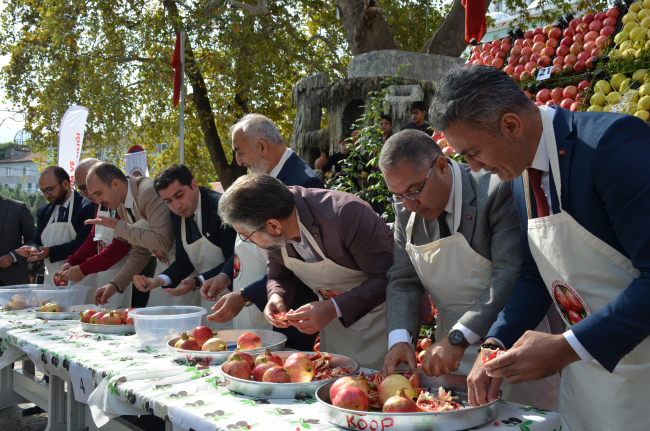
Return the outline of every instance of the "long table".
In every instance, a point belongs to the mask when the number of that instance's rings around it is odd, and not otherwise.
[[[179,364],[171,360],[165,346],[142,346],[136,335],[117,335],[91,334],[84,332],[76,321],[43,321],[35,317],[33,311],[0,312],[0,408],[30,400],[49,412],[48,431],[80,431],[87,426],[91,429],[118,430],[121,422],[120,415],[154,415],[166,420],[166,429],[203,431],[245,429],[280,430],[342,430],[326,421],[315,398],[285,399],[252,398],[228,390],[217,366]],[[559,414],[502,400],[496,419],[478,429],[503,429],[553,431],[568,429]],[[35,379],[32,365],[50,377],[49,386]],[[12,369],[12,364],[26,356],[22,369]],[[360,429],[379,429],[357,422],[350,426]]]

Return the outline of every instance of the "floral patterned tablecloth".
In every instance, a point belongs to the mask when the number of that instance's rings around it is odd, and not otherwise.
[[[219,371],[219,366],[181,365],[173,362],[164,346],[142,346],[136,335],[117,335],[89,334],[82,330],[76,321],[42,321],[34,317],[32,311],[0,312],[0,367],[8,366],[26,352],[39,369],[48,374],[53,374],[67,381],[71,380],[70,369],[76,376],[83,370],[91,376],[95,387],[87,401],[96,424],[100,427],[116,416],[151,414],[170,420],[176,431],[189,430],[201,431],[247,429],[300,431],[305,430],[336,430],[341,429],[325,421],[316,398],[284,399],[251,398],[228,390]],[[527,431],[564,431],[568,429],[560,416],[556,413],[538,410],[518,404],[503,402],[494,421],[479,428],[492,430],[505,429]]]

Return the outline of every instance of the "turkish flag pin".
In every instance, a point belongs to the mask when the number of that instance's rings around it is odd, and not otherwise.
[[[559,155],[564,156],[566,155],[566,151],[564,150],[560,150],[559,153]]]
[[[467,219],[470,220],[472,219],[472,216],[471,215],[467,215]]]

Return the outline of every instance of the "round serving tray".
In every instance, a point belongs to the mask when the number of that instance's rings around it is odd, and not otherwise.
[[[316,396],[320,404],[321,411],[327,420],[334,425],[350,430],[365,429],[381,429],[390,427],[391,431],[454,431],[470,429],[492,421],[496,415],[501,395],[501,391],[497,400],[480,407],[470,407],[467,401],[467,376],[452,374],[435,378],[420,374],[420,386],[430,392],[435,391],[441,386],[447,391],[451,390],[453,395],[459,397],[460,410],[439,412],[397,413],[391,414],[387,413],[361,412],[336,407],[331,404],[329,392],[332,383],[327,383],[318,389]]]
[[[286,336],[278,332],[254,329],[256,330],[228,330],[216,331],[216,336],[226,342],[228,346],[228,351],[222,352],[209,352],[178,349],[173,347],[180,338],[179,336],[167,342],[173,360],[178,363],[200,364],[205,366],[214,365],[218,365],[224,363],[235,350],[238,337],[247,332],[253,333],[260,337],[263,347],[258,349],[242,350],[254,357],[259,354],[264,353],[267,348],[274,352],[283,350],[287,339]]]
[[[81,327],[84,331],[92,333],[105,334],[135,334],[135,329],[134,325],[105,325],[85,323],[80,323]]]
[[[72,306],[61,306],[61,312],[46,312],[34,311],[35,317],[45,320],[79,320],[79,313],[87,310],[90,308],[94,307],[94,305],[76,305]]]
[[[323,380],[314,381],[305,383],[269,383],[259,382],[252,380],[244,380],[227,375],[220,370],[225,380],[226,386],[231,390],[252,397],[290,399],[313,398],[318,388],[325,384],[332,383],[340,377]],[[356,374],[360,368],[359,364],[356,360],[341,355],[331,354],[331,358],[329,364],[331,368],[338,367],[353,367],[352,375]],[[282,351],[274,353],[284,360],[296,351]],[[311,356],[316,352],[301,352]]]

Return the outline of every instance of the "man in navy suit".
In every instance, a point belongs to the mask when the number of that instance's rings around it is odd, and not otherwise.
[[[216,295],[226,289],[232,281],[232,293],[221,298],[213,308],[217,312],[207,320],[223,323],[234,319],[234,326],[263,329],[270,329],[271,325],[267,322],[262,313],[267,303],[266,277],[266,254],[257,247],[238,240],[235,247],[235,254],[224,266],[220,275],[205,283],[201,292],[205,299],[216,300]],[[323,183],[315,173],[299,156],[286,146],[276,126],[266,117],[260,114],[248,114],[231,128],[233,151],[239,165],[249,167],[252,173],[265,173],[275,177],[288,186],[301,186],[305,188],[323,188]],[[316,334],[310,335],[299,332],[294,326],[289,328],[273,328],[288,337],[287,347],[306,350],[312,350]],[[296,309],[305,304],[319,300],[310,289],[296,289],[296,294],[290,308]],[[253,303],[259,310],[242,310]]]
[[[451,70],[442,80],[431,107],[430,116],[434,129],[442,131],[455,151],[465,156],[474,171],[483,169],[513,182],[513,193],[521,221],[521,244],[523,259],[520,275],[509,301],[486,337],[487,348],[510,350],[483,365],[478,360],[468,378],[470,405],[482,405],[496,398],[503,377],[511,383],[538,380],[562,370],[560,397],[557,408],[571,429],[619,429],[623,419],[626,429],[647,429],[650,412],[639,405],[645,397],[650,380],[650,248],[650,230],[647,225],[650,207],[650,131],[647,124],[634,116],[609,113],[575,113],[556,107],[536,107],[505,73],[489,67],[476,66]],[[542,320],[550,307],[555,308],[565,324],[565,332],[554,335],[530,331]]]
[[[90,233],[92,226],[84,224],[85,220],[94,218],[95,205],[71,188],[69,175],[63,168],[56,166],[49,166],[42,171],[39,179],[40,193],[45,196],[49,203],[37,209],[37,227],[30,246],[25,246],[16,251],[22,256],[27,257],[29,262],[46,259],[46,265],[45,284],[52,284],[52,274],[60,268],[61,264],[82,245]],[[72,214],[69,213],[72,205]]]

